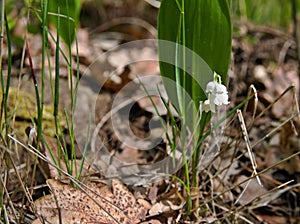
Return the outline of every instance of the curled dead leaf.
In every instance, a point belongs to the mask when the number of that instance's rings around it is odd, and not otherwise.
[[[71,186],[68,184],[64,184],[56,180],[50,179],[46,181],[51,190],[52,194],[43,197],[35,201],[37,213],[40,217],[40,219],[36,219],[32,224],[37,224],[42,223],[43,219],[47,223],[61,223],[65,224],[98,223],[116,224],[122,223],[131,224],[138,223],[144,219],[151,205],[146,201],[142,199],[136,199],[133,195],[123,184],[116,180],[112,180],[112,190],[111,192],[108,186],[100,187],[98,185],[91,183],[87,184],[88,189],[84,192]]]

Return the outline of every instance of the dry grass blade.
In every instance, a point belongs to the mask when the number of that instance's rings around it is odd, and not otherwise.
[[[237,110],[238,118],[241,124],[241,127],[243,135],[247,148],[247,149],[251,163],[253,168],[253,172],[257,179],[258,183],[262,186],[261,182],[258,176],[257,175],[257,166],[254,155],[251,144],[249,138],[245,123],[244,119],[240,110]]]
[[[149,203],[141,199],[136,200],[134,196],[130,193],[126,187],[118,181],[114,180],[112,182],[112,193],[107,186],[101,187],[91,183],[87,185],[89,189],[94,194],[89,195],[67,184],[64,184],[58,181],[50,179],[47,183],[53,193],[51,195],[47,195],[35,201],[37,212],[44,221],[51,223],[63,223],[109,223],[113,224],[118,223],[123,223],[130,224],[139,223],[145,216],[149,208]],[[37,224],[42,222],[38,219],[32,223]]]

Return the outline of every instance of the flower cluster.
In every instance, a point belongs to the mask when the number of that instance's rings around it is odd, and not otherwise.
[[[208,98],[204,103],[203,108],[205,112],[209,112],[210,111],[214,113],[216,112],[216,105],[218,106],[225,105],[229,104],[228,97],[228,93],[227,89],[225,85],[221,84],[221,78],[218,74],[214,73],[214,81],[209,82],[206,87],[206,91]]]

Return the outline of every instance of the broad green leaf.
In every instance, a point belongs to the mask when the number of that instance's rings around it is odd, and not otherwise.
[[[58,16],[60,16],[60,35],[66,44],[70,47],[75,37],[76,31],[77,25],[78,27],[79,16],[81,5],[81,0],[49,0],[48,4],[48,8],[49,12],[56,14],[54,15],[50,15],[48,16],[50,23],[56,27],[57,29],[57,24]]]
[[[205,100],[206,98],[204,91],[207,82],[212,80],[212,70],[221,75],[223,82],[225,82],[227,77],[227,73],[230,61],[232,32],[229,4],[228,0],[162,0],[159,11],[158,24],[158,39],[165,40],[180,44],[192,50],[196,54],[186,54],[184,47],[180,52],[175,46],[166,50],[164,42],[159,42],[159,51],[161,75],[176,81],[176,75],[180,74],[180,81],[177,79],[180,83],[190,95],[197,106],[200,100]],[[174,56],[172,64],[164,62],[164,58]],[[167,88],[168,94],[174,96],[174,90]],[[201,57],[206,63],[198,59],[197,55]],[[183,72],[188,71],[192,77]],[[182,7],[184,2],[184,10]]]

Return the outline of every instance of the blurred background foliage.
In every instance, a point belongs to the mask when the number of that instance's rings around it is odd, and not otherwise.
[[[79,18],[78,25],[82,27],[94,28],[99,25],[113,18],[120,17],[138,17],[147,21],[153,25],[156,25],[157,19],[157,9],[149,4],[145,1],[129,0],[68,0],[69,4],[81,5],[81,8]],[[292,0],[231,0],[232,19],[233,23],[248,22],[259,25],[263,25],[282,29],[289,32],[292,32],[292,26],[293,22],[292,17]],[[33,10],[40,8],[40,0],[5,0],[6,14],[7,12],[10,30],[14,29],[16,24],[16,18],[18,18],[26,16],[26,9],[24,8],[29,2]],[[300,0],[295,0],[297,5],[297,9],[298,21],[300,14]],[[30,27],[30,31],[36,32],[37,28]],[[56,1],[51,0],[49,6]],[[39,25],[34,23],[32,24]]]
[[[270,0],[272,1],[264,0],[232,0],[232,12],[233,22],[251,22],[255,24],[260,25],[270,26],[275,28],[279,28],[283,29],[287,31],[291,31],[292,25],[292,0]],[[298,19],[300,12],[300,0],[296,0]]]

